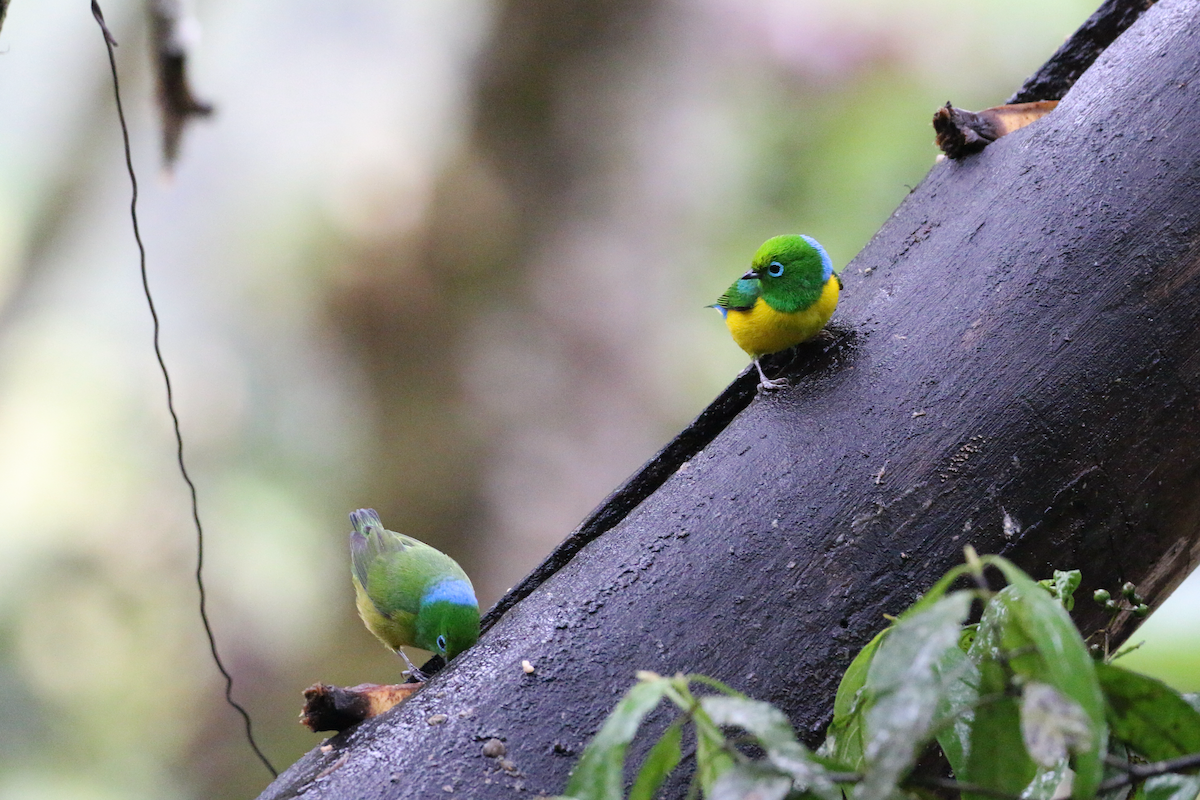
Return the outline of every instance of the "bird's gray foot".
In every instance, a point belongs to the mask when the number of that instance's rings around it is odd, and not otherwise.
[[[785,387],[789,385],[787,379],[782,377],[774,379],[768,379],[763,371],[758,359],[754,359],[754,364],[760,376],[760,382],[757,388],[761,391],[769,391]]]
[[[403,650],[397,649],[395,652],[402,658],[408,668],[406,671],[411,677],[420,682],[425,682],[428,678],[423,672],[412,663]]]

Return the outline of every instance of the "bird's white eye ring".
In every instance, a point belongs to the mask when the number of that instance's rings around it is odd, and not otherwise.
[[[774,277],[778,277],[782,276],[784,269],[783,265],[779,262],[776,261],[771,263],[767,271],[770,276]]]
[[[446,640],[444,635],[439,635],[436,640],[436,644],[440,651],[444,653],[446,650]]]

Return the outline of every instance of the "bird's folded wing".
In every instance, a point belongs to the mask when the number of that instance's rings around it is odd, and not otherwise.
[[[739,279],[722,295],[714,305],[723,309],[747,310],[753,307],[756,301],[761,294],[761,288],[758,281],[751,279]]]

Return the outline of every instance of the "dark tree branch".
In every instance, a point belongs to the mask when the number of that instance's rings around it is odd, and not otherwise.
[[[840,675],[860,647],[972,547],[981,553],[1003,553],[1036,577],[1076,566],[1085,574],[1078,596],[1131,580],[1156,607],[1200,559],[1200,207],[1200,114],[1200,0],[1161,0],[1102,54],[1050,115],[963,160],[939,163],[842,274],[847,288],[831,335],[777,361],[792,379],[792,389],[757,397],[745,376],[599,510],[490,616],[486,636],[404,704],[330,740],[289,768],[262,798],[510,797],[515,790],[557,795],[583,748],[639,669],[706,673],[785,710],[809,745],[821,739]],[[1125,613],[1110,621],[1094,603],[1079,603],[1074,615],[1084,630],[1103,627],[1118,641],[1140,621]],[[512,769],[499,770],[480,750],[483,740],[503,739]]]

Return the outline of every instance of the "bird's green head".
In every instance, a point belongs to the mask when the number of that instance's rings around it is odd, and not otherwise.
[[[802,235],[780,235],[767,240],[758,250],[753,258],[751,270],[742,276],[742,280],[759,280],[763,298],[772,308],[784,313],[793,313],[809,307],[819,299],[826,283],[833,274],[832,261],[822,246],[813,238]]]
[[[448,661],[478,641],[480,622],[480,614],[473,590],[469,582],[456,578],[441,581],[429,588],[421,600],[416,622],[415,645],[441,655]]]

